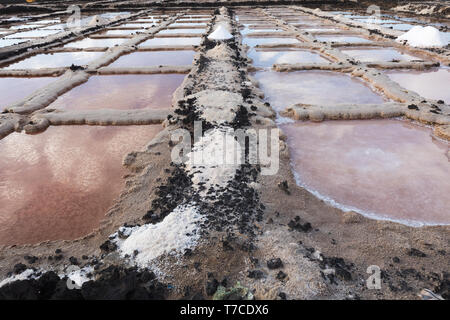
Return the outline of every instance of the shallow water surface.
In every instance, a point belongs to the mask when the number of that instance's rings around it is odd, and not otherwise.
[[[142,46],[159,46],[164,45],[168,46],[187,45],[199,45],[201,41],[201,37],[169,37],[165,38],[163,37],[161,38],[154,38],[147,40],[139,45]]]
[[[76,41],[71,42],[65,45],[64,47],[76,48],[82,48],[101,47],[111,47],[116,45],[120,45],[129,39],[117,38],[99,39],[85,38],[84,38],[84,39]]]
[[[316,53],[305,50],[266,50],[262,50],[252,49],[247,56],[253,60],[253,65],[257,67],[270,67],[274,64],[284,64],[307,63],[326,63],[329,61]]]
[[[44,37],[49,36],[60,32],[60,30],[44,30],[40,29],[42,30],[35,30],[20,32],[10,35],[9,35],[4,38],[25,38]]]
[[[155,109],[166,108],[170,108],[173,93],[182,82],[185,76],[177,74],[163,74],[159,75],[122,75],[100,76],[93,76],[85,83],[73,89],[61,96],[47,108],[75,109],[136,109],[151,108]]]
[[[315,38],[320,41],[325,42],[336,42],[340,43],[344,42],[349,43],[367,43],[371,42],[371,41],[362,37],[355,36],[339,35],[316,35]]]
[[[249,45],[247,46],[253,47],[257,45],[270,44],[285,44],[300,43],[299,39],[294,38],[284,37],[244,37],[243,39],[243,43]]]
[[[165,29],[161,31],[158,32],[158,34],[170,34],[185,33],[202,34],[207,30],[203,28],[181,28],[179,29]]]
[[[450,224],[450,157],[448,144],[433,139],[430,134],[430,129],[395,120],[373,120],[362,121],[354,120],[352,121],[328,121],[321,123],[311,123],[299,122],[281,126],[287,135],[294,169],[297,174],[298,183],[317,193],[322,197],[375,218],[388,219],[410,224],[428,223],[433,224]]]
[[[89,64],[93,60],[99,57],[104,53],[101,52],[56,52],[58,53],[46,54],[38,54],[9,65],[3,69],[34,69],[47,68],[68,67],[73,64],[81,66]]]
[[[29,39],[6,39],[2,38],[1,40],[0,38],[0,48],[6,47],[14,45],[25,42],[31,40]]]
[[[449,104],[450,104],[450,69],[446,68],[437,69],[426,71],[392,71],[386,72],[389,77],[390,78],[398,83],[405,88],[415,92],[428,99],[442,100]]]
[[[0,113],[6,107],[10,105],[15,102],[19,101],[25,98],[31,94],[36,90],[56,80],[58,78],[46,77],[27,78],[17,77],[18,78],[12,77],[0,77]]]
[[[278,111],[297,103],[326,105],[342,103],[357,103],[361,104],[384,103],[383,97],[373,91],[362,81],[345,74],[326,71],[311,71],[285,72],[262,71],[255,73],[255,78],[260,82],[260,87],[265,94],[266,100]]]
[[[357,48],[352,48],[346,49],[342,48],[341,52],[350,56],[356,60],[363,62],[389,62],[395,60],[403,61],[422,60],[421,58],[410,55],[402,52],[393,48],[363,48],[365,49]]]
[[[180,51],[150,51],[136,52],[122,56],[117,60],[108,66],[115,67],[144,67],[164,65],[191,65],[195,54],[195,52],[191,50],[184,50]]]
[[[86,235],[99,225],[107,210],[112,206],[114,199],[118,197],[124,185],[123,177],[127,172],[122,166],[122,159],[129,152],[142,149],[157,133],[162,128],[158,125],[148,126],[105,127],[79,126],[68,126],[50,127],[43,133],[36,135],[13,133],[0,141],[0,149],[2,153],[0,160],[0,244],[16,244],[35,243],[46,240],[73,239]]]

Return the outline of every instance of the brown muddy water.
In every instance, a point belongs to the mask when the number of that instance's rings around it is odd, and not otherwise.
[[[173,74],[160,74],[158,75],[121,75],[93,76],[89,78],[88,82],[74,88],[60,97],[47,107],[49,108],[66,109],[138,109],[151,108],[155,109],[170,108],[173,92],[180,86],[184,79],[185,75]]]
[[[191,50],[184,50],[182,51],[154,51],[136,52],[122,56],[113,63],[108,66],[112,67],[145,67],[165,65],[191,65],[195,54],[195,52]]]
[[[333,205],[349,210],[354,210],[372,218],[392,220],[412,225],[433,224],[450,224],[450,163],[449,144],[432,138],[430,129],[399,120],[354,120],[352,121],[328,121],[321,123],[299,122],[282,125],[282,129],[287,135],[293,168],[296,173],[297,182]]]
[[[450,68],[440,68],[426,71],[390,71],[386,72],[390,79],[398,83],[405,88],[415,92],[428,99],[442,100],[448,104],[450,104]]]
[[[13,133],[0,141],[0,148],[2,155],[0,159],[0,244],[5,245],[35,243],[47,240],[56,240],[60,239],[71,240],[87,234],[97,227],[107,211],[119,195],[124,183],[123,177],[127,172],[122,165],[123,157],[129,152],[142,149],[162,128],[158,125],[148,126],[106,127],[74,126],[49,127],[43,134],[33,135]]]
[[[381,95],[375,92],[361,80],[345,74],[326,71],[311,71],[285,72],[261,71],[254,74],[255,78],[260,82],[260,88],[265,92],[265,98],[272,106],[275,110],[280,111],[296,103],[327,105],[343,103],[374,104],[385,102],[385,98]]]
[[[58,53],[46,54],[38,54],[33,56],[9,65],[2,69],[32,69],[49,68],[68,67],[73,64],[81,66],[89,64],[92,61],[104,54],[105,53],[99,52],[56,52]]]
[[[0,112],[4,110],[7,107],[14,103],[24,99],[31,94],[36,90],[41,88],[52,82],[57,80],[57,78],[48,77],[30,78],[0,77]]]
[[[257,67],[271,67],[275,64],[284,64],[307,63],[328,63],[329,61],[324,58],[319,54],[310,51],[304,50],[273,50],[251,49],[247,56],[253,60],[253,65]]]

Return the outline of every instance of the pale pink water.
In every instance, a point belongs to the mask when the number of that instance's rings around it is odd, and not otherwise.
[[[428,99],[442,100],[449,104],[450,104],[450,69],[446,68],[437,69],[426,71],[390,71],[386,73],[391,79],[397,82],[406,89],[413,91]]]
[[[0,113],[5,108],[14,103],[24,99],[35,91],[47,85],[52,82],[57,80],[57,78],[46,77],[26,78],[0,77]]]
[[[327,198],[333,200],[341,205],[355,208],[372,217],[399,221],[410,224],[450,224],[450,162],[449,145],[430,136],[431,130],[398,120],[386,120],[358,121],[329,121],[321,123],[300,122],[283,125],[282,128],[287,135],[294,168],[298,176],[299,183]]]
[[[51,127],[40,135],[30,135],[15,133],[8,136],[0,141],[0,227],[0,244],[16,244],[35,243],[46,240],[73,239],[87,234],[97,227],[114,200],[121,192],[124,182],[123,175],[127,173],[122,164],[123,157],[129,152],[143,148],[157,133],[161,126],[147,126],[106,127],[72,126]]]
[[[278,111],[297,103],[330,105],[342,103],[350,103],[369,104],[382,103],[385,101],[383,97],[375,92],[360,79],[345,74],[325,71],[274,72],[272,71],[255,72],[255,78],[259,81],[261,89],[264,91],[266,100]]]
[[[158,109],[171,107],[171,102],[173,93],[181,84],[185,75],[175,74],[161,74],[159,75],[133,75],[93,76],[85,83],[73,89],[61,96],[47,108],[78,109],[136,109],[151,108]]]

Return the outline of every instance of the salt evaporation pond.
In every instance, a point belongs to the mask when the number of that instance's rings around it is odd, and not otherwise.
[[[64,47],[73,48],[81,48],[102,47],[111,47],[116,45],[120,45],[129,39],[121,38],[96,39],[90,38],[84,38],[84,39],[76,41],[71,42],[65,45]]]
[[[157,75],[121,75],[93,76],[89,78],[88,82],[74,88],[57,99],[47,108],[68,109],[139,109],[150,108],[155,109],[170,108],[173,92],[180,86],[184,79],[185,75],[175,74],[161,74]]]
[[[108,66],[115,67],[145,67],[165,65],[191,65],[194,58],[195,52],[191,50],[185,50],[181,51],[175,50],[177,51],[152,51],[136,52],[122,56],[117,60]]]
[[[448,144],[432,138],[430,129],[396,120],[355,121],[329,121],[321,123],[311,123],[299,122],[283,125],[282,129],[287,135],[293,168],[297,176],[297,182],[332,204],[362,213],[372,218],[392,220],[411,225],[434,224],[450,224],[450,153]]]
[[[11,64],[3,69],[34,69],[49,68],[68,67],[72,65],[72,64],[81,66],[89,64],[92,61],[104,54],[105,53],[99,52],[56,52],[58,53],[46,54],[38,54]]]
[[[284,37],[245,37],[243,40],[243,44],[245,44],[251,47],[258,46],[256,45],[271,44],[291,44],[300,43],[299,39],[294,38]]]
[[[398,83],[405,88],[415,92],[428,99],[442,100],[449,104],[450,104],[450,69],[446,68],[441,68],[425,71],[392,71],[386,72],[390,79]]]
[[[341,52],[350,56],[356,60],[363,62],[389,62],[394,60],[403,61],[422,60],[421,58],[410,55],[393,48],[363,48],[365,49],[357,48],[350,48],[346,49],[342,48]]]
[[[57,80],[57,78],[45,77],[34,78],[10,77],[0,77],[0,113],[6,107],[14,103],[24,99],[31,94],[36,90],[45,86],[52,82]]]
[[[142,46],[160,46],[164,45],[168,46],[187,45],[199,45],[201,41],[201,37],[169,37],[165,38],[163,37],[159,37],[157,38],[153,38],[146,41],[145,41],[139,45]]]
[[[259,81],[261,89],[264,91],[266,100],[271,104],[273,108],[279,111],[296,103],[328,105],[342,103],[377,104],[385,101],[383,97],[370,89],[363,81],[345,74],[326,71],[313,71],[283,72],[264,71],[260,72],[256,72],[254,76]]]
[[[0,141],[0,149],[2,153],[0,160],[0,244],[5,245],[35,243],[42,241],[63,239],[69,240],[84,236],[96,228],[123,188],[124,182],[123,176],[128,172],[122,166],[123,157],[129,152],[142,149],[160,130],[160,125],[147,126],[106,127],[74,126],[49,127],[44,133],[36,135],[13,133]]]
[[[328,63],[329,61],[324,58],[316,53],[305,50],[258,50],[252,49],[247,56],[253,60],[253,65],[257,67],[270,67],[274,64],[284,64],[307,63]]]
[[[339,35],[318,35],[314,37],[319,41],[326,42],[349,43],[367,43],[371,42],[371,41],[362,37],[355,36]]]
[[[198,28],[181,28],[179,29],[165,29],[161,31],[158,32],[158,34],[172,34],[185,33],[183,34],[189,33],[198,34],[202,34],[207,30],[203,28],[202,29]]]

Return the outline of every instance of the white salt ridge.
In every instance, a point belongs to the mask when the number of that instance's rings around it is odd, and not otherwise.
[[[211,33],[208,37],[208,39],[213,40],[225,40],[233,38],[233,37],[229,31],[222,25],[219,25],[214,32]]]
[[[67,274],[62,274],[58,276],[62,279],[66,276],[71,280],[78,286],[80,287],[86,282],[92,279],[91,278],[88,274],[92,273],[94,269],[92,267],[88,266],[71,272]]]
[[[424,27],[420,26],[415,26],[395,40],[398,42],[407,41],[408,45],[415,47],[429,48],[432,47],[443,47],[448,44],[448,40],[444,39],[443,35],[439,31],[439,30],[433,27],[429,26]]]
[[[122,256],[129,255],[138,267],[146,267],[155,259],[164,254],[178,254],[182,253],[187,249],[192,249],[196,244],[200,236],[196,231],[200,223],[204,218],[194,205],[189,204],[187,205],[180,205],[177,207],[159,223],[155,224],[148,224],[141,226],[129,228],[130,236],[124,240],[117,239],[116,243]],[[135,256],[133,256],[136,249],[139,253]]]
[[[32,269],[26,269],[26,270],[19,274],[11,276],[7,278],[6,278],[0,282],[0,287],[12,282],[22,280],[34,279],[39,278],[33,274],[35,274],[35,271]]]
[[[222,187],[226,186],[229,181],[234,178],[237,169],[241,162],[241,148],[239,143],[235,140],[233,135],[229,133],[225,128],[216,128],[206,132],[194,145],[191,152],[187,155],[188,160],[185,163],[187,172],[193,175],[192,180],[194,187],[198,188],[202,182],[206,188],[205,193],[211,187]]]
[[[90,21],[88,24],[90,26],[95,26],[99,24],[104,24],[108,22],[109,21],[105,18],[101,16],[95,15]]]

